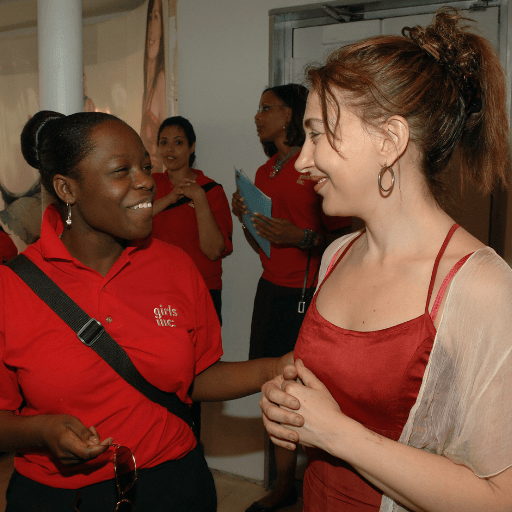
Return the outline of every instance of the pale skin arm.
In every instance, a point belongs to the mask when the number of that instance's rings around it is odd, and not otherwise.
[[[64,465],[73,465],[93,459],[105,452],[114,440],[110,437],[102,440],[94,427],[86,428],[77,417],[69,415],[48,415],[20,416],[10,411],[0,411],[0,450],[8,452],[22,452],[32,450],[43,450],[49,452]]]
[[[191,398],[196,401],[221,401],[244,397],[260,391],[263,384],[283,372],[284,368],[293,361],[293,351],[279,358],[264,358],[239,362],[227,362],[219,361],[205,370],[195,378],[191,392]]]
[[[263,396],[260,403],[262,408],[265,426],[274,443],[293,450],[296,443],[319,448],[349,463],[364,477],[386,494],[409,509],[420,512],[509,512],[512,508],[512,468],[507,469],[498,475],[487,479],[480,478],[464,466],[455,464],[447,458],[405,445],[376,434],[343,414],[327,389],[301,362],[296,361],[296,372],[289,366],[286,371],[286,378],[276,378],[263,386]],[[300,380],[294,381],[297,376]]]

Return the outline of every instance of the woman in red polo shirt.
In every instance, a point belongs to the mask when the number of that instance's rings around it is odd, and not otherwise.
[[[180,249],[150,237],[155,190],[150,157],[136,131],[117,118],[105,113],[78,113],[68,116],[43,110],[32,117],[22,132],[22,152],[28,163],[40,171],[42,183],[54,201],[44,212],[40,240],[27,248],[23,253],[91,317],[97,319],[147,380],[162,391],[176,394],[182,402],[222,400],[257,392],[264,381],[281,371],[284,360],[268,359],[235,363],[219,361],[222,354],[220,325],[205,283],[188,255]],[[9,267],[0,264],[0,451],[15,452],[15,470],[7,492],[7,512],[71,512],[80,491],[79,512],[113,512],[122,497],[134,502],[134,511],[215,512],[216,500],[213,480],[190,426],[165,408],[148,399],[119,375],[90,347],[80,342],[75,333]],[[131,449],[138,466],[138,479],[132,491],[119,497],[114,479],[113,442]]]
[[[222,186],[204,175],[202,171],[192,168],[195,161],[195,149],[196,135],[190,122],[181,116],[169,117],[161,124],[158,134],[158,147],[166,172],[153,174],[157,189],[153,213],[153,237],[181,248],[192,258],[204,280],[212,298],[221,324],[222,259],[232,253],[232,220],[229,205]]]
[[[5,263],[16,256],[18,253],[17,247],[13,242],[11,238],[3,229],[0,224],[0,264]]]

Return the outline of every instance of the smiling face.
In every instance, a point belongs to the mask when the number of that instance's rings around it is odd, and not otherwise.
[[[189,169],[189,163],[190,155],[195,151],[195,142],[190,147],[184,130],[181,127],[175,125],[171,126],[166,126],[162,131],[160,135],[158,145],[160,154],[162,158],[164,165],[168,171],[174,172]]]
[[[286,127],[290,121],[291,117],[291,108],[286,106],[271,90],[264,92],[261,98],[258,112],[255,116],[255,121],[257,132],[261,142],[275,142],[280,138],[286,139]]]
[[[352,216],[363,217],[368,208],[372,208],[378,198],[377,175],[383,163],[378,137],[370,136],[359,117],[341,104],[341,118],[336,131],[335,150],[331,145],[326,134],[319,95],[313,90],[309,95],[304,120],[306,140],[295,166],[299,172],[309,172],[313,180],[317,181],[315,191],[323,197],[322,208],[327,215]]]
[[[162,34],[162,5],[161,0],[155,0],[153,7],[148,16],[147,37],[147,54],[149,60],[156,60],[159,51]]]
[[[91,138],[94,147],[78,165],[80,180],[70,180],[68,188],[72,191],[73,221],[71,231],[80,236],[92,234],[108,239],[127,240],[146,237],[151,233],[152,223],[152,205],[155,194],[155,186],[151,174],[151,163],[150,158],[139,137],[133,129],[121,121],[109,120],[92,129]]]

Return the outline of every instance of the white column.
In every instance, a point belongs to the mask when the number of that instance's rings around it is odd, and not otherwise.
[[[83,68],[82,45],[82,0],[38,0],[38,35],[39,57],[40,102],[41,110],[52,110],[68,115],[83,110]]]

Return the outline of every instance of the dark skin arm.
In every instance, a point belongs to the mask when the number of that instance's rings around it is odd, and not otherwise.
[[[49,451],[59,462],[65,465],[73,465],[93,459],[106,451],[112,442],[112,438],[108,438],[101,441],[95,427],[86,428],[77,417],[69,415],[48,415],[20,416],[10,411],[0,411],[0,450],[8,452],[23,452],[37,450]]]
[[[245,213],[247,213],[247,209],[244,203],[244,198],[240,196],[238,190],[232,195],[232,212],[238,219],[242,225],[245,238],[253,250],[257,253],[259,253],[259,245],[249,231],[245,227],[243,223],[242,216]]]
[[[284,367],[293,363],[293,351],[279,358],[264,358],[239,362],[227,362],[219,361],[205,370],[195,378],[191,392],[191,398],[196,401],[221,401],[244,397],[259,392],[264,383],[283,373]]]
[[[251,219],[259,235],[276,244],[297,246],[302,240],[304,236],[304,230],[285,219],[277,218],[269,218],[257,213]],[[242,214],[247,214],[248,211],[244,203],[244,198],[240,196],[238,191],[233,194],[232,203],[232,212],[242,223]],[[257,243],[247,229],[244,229],[244,235],[251,246],[256,252],[260,251]]]

